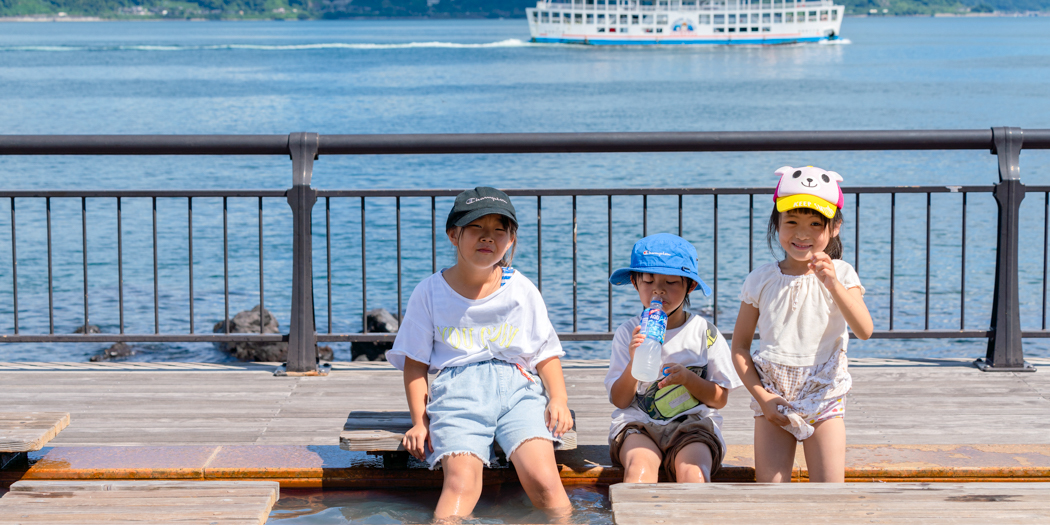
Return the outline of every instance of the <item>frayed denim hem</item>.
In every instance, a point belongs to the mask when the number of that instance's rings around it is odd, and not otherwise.
[[[430,470],[437,470],[443,458],[454,456],[467,455],[472,456],[482,461],[484,469],[490,467],[490,462],[480,457],[477,453],[470,451],[449,451],[435,458],[430,464]]]
[[[509,461],[516,450],[523,444],[529,441],[534,440],[543,440],[551,442],[553,446],[553,444],[559,444],[563,442],[562,439],[558,438],[543,436],[532,436],[524,439],[520,441],[513,446],[510,451],[506,453],[506,457]]]

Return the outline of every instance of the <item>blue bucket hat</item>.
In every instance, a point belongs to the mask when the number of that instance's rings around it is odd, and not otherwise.
[[[615,270],[609,280],[612,285],[622,285],[629,284],[631,272],[649,273],[663,275],[675,275],[690,278],[698,283],[698,288],[702,290],[705,295],[711,295],[711,289],[699,278],[697,269],[698,259],[697,251],[691,243],[678,236],[665,233],[661,233],[645,237],[636,242],[632,250],[630,267]]]

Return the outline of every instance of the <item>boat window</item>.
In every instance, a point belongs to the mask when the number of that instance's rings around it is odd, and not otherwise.
[[[734,27],[729,27],[728,30],[728,32],[732,33],[736,32],[736,28]]]
[[[587,5],[589,9],[593,9],[593,7],[595,4],[595,0],[586,0],[585,4]]]
[[[628,15],[624,14],[620,14],[620,25],[624,25],[628,24]]]
[[[710,25],[711,23],[711,15],[707,14],[702,14],[704,15],[700,15],[700,23],[706,25]]]
[[[576,24],[582,24],[583,20],[583,16],[582,13],[576,13],[575,16],[575,20],[574,20]]]
[[[610,33],[614,33],[616,32],[616,28],[614,27],[608,29]]]
[[[717,14],[715,15],[714,16],[714,24],[718,25],[725,24],[725,15],[721,14]]]
[[[809,11],[809,14],[808,21],[813,22],[817,21],[817,11]]]
[[[744,33],[745,33],[749,30],[745,27],[741,27],[740,29],[739,27],[739,32]]]
[[[644,14],[642,18],[642,23],[646,25],[650,25],[653,24],[653,16],[650,14]]]
[[[771,28],[769,27],[762,27],[762,31],[765,32],[770,32],[771,30]]]
[[[665,14],[658,14],[656,18],[658,26],[659,25],[666,25],[668,22],[668,16]]]
[[[773,14],[773,22],[776,23],[782,23],[782,13],[778,12]]]
[[[634,25],[638,25],[640,19],[639,15],[631,15],[631,24]]]
[[[785,15],[785,22],[788,23],[793,23],[794,21],[794,13],[792,12],[786,12]]]
[[[589,24],[594,24],[594,15],[589,13],[586,16],[586,23]]]
[[[728,17],[728,23],[731,24],[736,24],[736,15],[734,14],[729,14]]]
[[[545,23],[549,22],[550,18],[549,13],[547,12],[542,12],[541,19],[542,22]]]
[[[649,27],[645,27],[647,28],[644,28],[644,32],[648,33],[652,33],[653,32],[653,28]]]
[[[805,22],[805,12],[797,12],[796,21],[800,23]]]
[[[723,33],[725,32],[725,28],[721,27],[717,27],[713,29],[715,33]]]
[[[598,34],[599,33],[603,33],[607,30],[605,28],[601,27],[597,29]]]
[[[758,32],[759,30],[759,28],[757,27],[752,27],[751,30],[753,32]]]
[[[831,19],[832,21],[836,21],[838,18],[838,11],[836,10],[832,10],[831,13]]]
[[[658,28],[660,27],[656,28],[656,32],[658,33],[662,33],[663,32],[663,28]]]
[[[605,24],[605,14],[598,14],[597,17],[597,22],[600,26]]]
[[[826,10],[821,10],[820,13],[820,20],[823,21],[828,21],[828,11]]]

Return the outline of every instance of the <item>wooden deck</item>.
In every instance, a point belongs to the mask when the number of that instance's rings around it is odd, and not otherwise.
[[[339,445],[339,437],[350,410],[407,410],[400,373],[385,363],[335,363],[331,374],[325,377],[272,377],[272,366],[126,363],[78,364],[0,363],[0,383],[4,388],[2,412],[69,412],[71,424],[49,443],[49,447],[90,446],[223,445]],[[983,373],[962,359],[933,361],[855,359],[850,362],[855,385],[848,399],[846,419],[848,442],[855,445],[906,444],[948,445],[955,444],[1050,444],[1050,360],[1030,359],[1041,370],[1035,373]],[[570,404],[577,414],[578,445],[606,445],[611,406],[602,384],[607,365],[605,361],[567,361],[564,368]],[[747,392],[738,388],[722,411],[727,444],[752,444],[753,420]]]
[[[1013,483],[923,484],[913,483],[779,484],[722,484],[692,485],[661,484],[657,485],[619,484],[609,488],[614,522],[618,525],[669,525],[685,523],[721,523],[747,525],[768,525],[771,521],[785,525],[856,524],[926,524],[981,525],[990,523],[1041,525],[1050,522],[1050,483]]]
[[[200,481],[20,481],[12,485],[9,492],[0,499],[0,525],[62,524],[77,525],[108,525],[158,523],[177,523],[189,525],[261,525],[267,522],[271,509],[279,497],[279,485],[273,482],[244,481],[232,482]]]

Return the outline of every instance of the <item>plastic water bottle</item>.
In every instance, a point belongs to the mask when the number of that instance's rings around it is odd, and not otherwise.
[[[658,296],[654,296],[651,301],[649,309],[644,312],[641,325],[646,340],[636,349],[631,372],[633,377],[639,381],[650,382],[657,380],[660,376],[662,356],[662,346],[667,324],[667,315],[662,309],[662,301]]]

